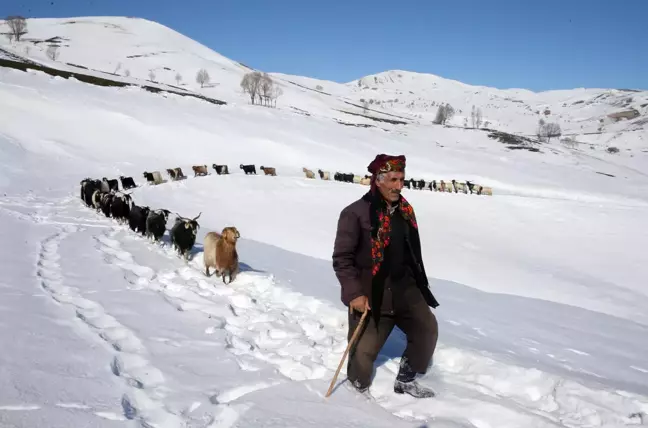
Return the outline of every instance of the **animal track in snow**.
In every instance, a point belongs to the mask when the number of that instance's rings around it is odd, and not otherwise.
[[[214,395],[210,399],[211,402],[215,404],[226,404],[238,399],[243,396],[253,392],[272,387],[277,385],[281,382],[260,382],[254,384],[239,386]]]
[[[124,396],[122,402],[126,417],[137,415],[144,425],[148,424],[154,426],[175,422],[179,426],[181,421],[177,416],[167,411],[162,404],[152,396],[163,397],[164,394],[157,390],[164,382],[163,374],[142,356],[146,351],[144,346],[134,333],[122,325],[118,320],[106,313],[99,303],[81,297],[76,289],[65,285],[61,270],[59,248],[60,244],[71,232],[60,231],[42,241],[37,264],[36,275],[40,278],[42,286],[54,300],[74,307],[78,319],[84,322],[87,327],[93,330],[104,340],[119,352],[110,364],[114,374],[124,379],[127,384],[135,388]],[[108,244],[107,248],[114,248],[116,241],[104,240],[103,243]],[[102,417],[110,417],[108,413],[104,413]]]

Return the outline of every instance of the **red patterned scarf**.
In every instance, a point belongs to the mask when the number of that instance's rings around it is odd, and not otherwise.
[[[384,257],[384,253],[390,242],[391,222],[391,216],[386,203],[380,198],[382,203],[375,209],[378,211],[371,216],[378,219],[376,227],[372,227],[371,247],[372,261],[372,275],[375,276],[380,270]],[[418,228],[413,207],[408,202],[405,198],[401,195],[397,208],[403,217],[414,229]]]

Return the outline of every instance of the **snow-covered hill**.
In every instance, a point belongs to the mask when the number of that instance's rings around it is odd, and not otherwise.
[[[96,17],[28,21],[29,32],[24,41],[13,45],[2,39],[0,50],[6,57],[133,83],[144,82],[153,68],[159,88],[174,84],[177,71],[186,79],[182,89],[228,102],[221,106],[178,94],[158,94],[135,87],[102,87],[32,71],[0,67],[0,226],[4,266],[0,287],[0,341],[9,344],[0,356],[0,425],[61,427],[78,426],[240,427],[301,426],[579,427],[640,425],[648,412],[647,317],[648,235],[644,224],[648,214],[646,136],[639,119],[604,125],[614,133],[576,136],[583,144],[571,149],[556,141],[533,145],[541,151],[514,150],[485,131],[429,124],[435,111],[424,103],[447,101],[464,111],[480,101],[490,128],[532,134],[539,117],[525,107],[563,112],[562,129],[579,129],[620,108],[624,91],[582,90],[539,93],[474,87],[440,78],[397,71],[362,79],[369,88],[273,73],[285,91],[276,109],[249,105],[238,84],[249,69],[161,25],[140,19]],[[439,302],[440,343],[427,382],[440,392],[436,399],[421,401],[393,395],[390,387],[404,342],[398,331],[380,356],[371,401],[362,400],[342,385],[328,401],[322,398],[346,344],[346,318],[330,261],[338,212],[367,189],[361,185],[305,179],[301,167],[364,174],[368,163],[380,151],[408,156],[408,175],[415,178],[472,180],[494,187],[493,197],[406,190],[421,224],[424,259]],[[82,205],[77,195],[81,178],[130,175],[143,185],[142,172],[181,166],[189,176],[192,164],[229,164],[232,175],[201,177],[135,189],[134,202],[192,217],[202,212],[194,259],[185,265],[167,246],[154,245]],[[201,274],[202,237],[229,225],[239,228],[243,274],[229,286]],[[277,167],[278,177],[246,176],[237,167],[242,163]],[[42,40],[60,37],[60,57],[56,62],[45,58]],[[201,89],[192,78],[200,67],[208,68],[215,86]],[[365,112],[353,105],[370,98],[399,100]],[[633,94],[629,104],[645,112],[643,92]],[[383,123],[375,118],[398,118],[408,124]],[[621,148],[620,154],[606,153],[608,143]]]

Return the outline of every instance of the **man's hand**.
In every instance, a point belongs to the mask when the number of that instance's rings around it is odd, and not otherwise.
[[[369,302],[368,298],[365,296],[360,296],[353,299],[350,303],[350,308],[359,312],[363,313],[368,310],[370,309]]]

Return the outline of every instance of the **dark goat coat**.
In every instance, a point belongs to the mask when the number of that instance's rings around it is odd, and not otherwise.
[[[132,177],[128,177],[120,176],[120,180],[122,185],[122,188],[125,190],[132,188],[135,188],[136,186]]]
[[[80,196],[81,198],[87,206],[92,206],[92,197],[93,193],[97,190],[101,190],[101,181],[99,180],[86,179],[81,182],[81,189]]]
[[[212,166],[215,171],[216,171],[218,175],[225,174],[229,174],[228,168],[227,165],[221,165],[213,164]]]
[[[112,212],[111,211],[112,203],[114,196],[114,194],[109,193],[101,196],[100,206],[101,210],[106,217],[111,217]]]
[[[146,222],[146,236],[148,237],[153,236],[156,241],[160,239],[164,234],[166,230],[166,225],[168,218],[169,211],[163,210],[156,210],[154,211],[150,211],[147,217]]]
[[[146,222],[148,215],[150,211],[149,207],[142,207],[135,205],[133,205],[130,210],[129,219],[129,226],[132,231],[138,232],[144,235],[146,231]]]
[[[102,181],[107,184],[108,188],[108,191],[118,191],[119,189],[118,184],[118,180],[116,179],[108,179],[104,177]]]
[[[128,220],[130,213],[130,208],[132,200],[131,195],[117,195],[112,198],[111,207],[111,213],[113,218],[121,220]]]
[[[256,169],[255,165],[240,165],[240,169],[242,169],[245,173],[246,174],[256,174]]]
[[[181,255],[187,256],[189,251],[193,248],[196,240],[196,233],[199,227],[199,226],[196,220],[177,218],[173,227],[171,228],[170,233],[171,241],[175,249],[178,250]]]

